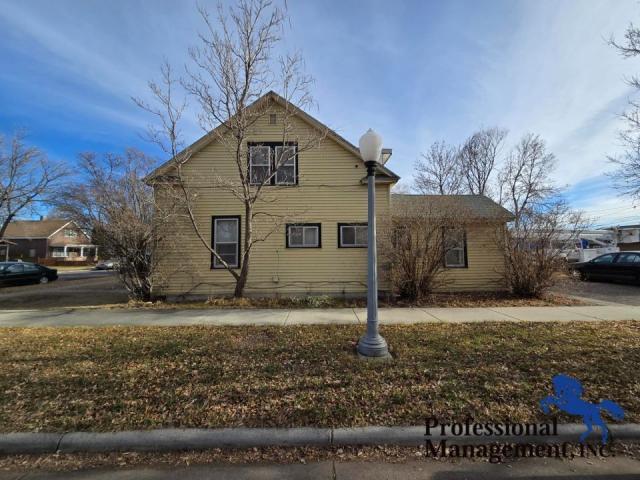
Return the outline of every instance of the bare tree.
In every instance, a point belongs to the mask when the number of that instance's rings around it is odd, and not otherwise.
[[[180,212],[170,206],[175,202],[155,202],[153,189],[144,183],[143,178],[153,164],[152,160],[140,151],[129,149],[123,155],[107,154],[100,157],[93,153],[82,153],[78,159],[80,180],[68,186],[55,202],[57,210],[73,219],[86,231],[91,232],[95,243],[101,246],[103,252],[118,261],[118,273],[131,298],[138,300],[149,300],[159,279],[157,272],[158,259],[155,254],[159,243],[173,240],[178,231],[167,227]],[[170,210],[163,210],[161,205],[168,205]]]
[[[460,167],[460,157],[459,148],[448,145],[444,142],[434,142],[430,147],[427,153],[421,154],[422,159],[417,162],[415,166],[415,188],[419,193],[426,194],[440,194],[440,195],[461,193],[463,176]]]
[[[278,174],[283,175],[293,156],[318,145],[328,132],[318,129],[302,133],[295,129],[294,118],[300,110],[313,105],[310,89],[313,79],[305,74],[303,60],[300,54],[287,55],[276,58],[274,50],[280,41],[287,18],[285,12],[268,0],[239,0],[237,4],[227,9],[219,5],[215,19],[203,8],[198,8],[206,29],[199,37],[201,43],[190,50],[192,65],[188,66],[186,78],[176,79],[167,63],[162,67],[162,84],[149,83],[153,99],[152,104],[136,98],[136,103],[159,119],[161,126],[150,129],[150,138],[163,148],[171,158],[172,169],[171,180],[173,186],[182,193],[184,206],[192,227],[202,243],[236,281],[234,296],[242,296],[248,279],[252,248],[279,228],[285,219],[273,215],[268,229],[258,232],[255,227],[255,218],[268,213],[260,210],[260,204],[271,202],[264,188]],[[244,205],[244,233],[241,251],[242,265],[239,272],[229,265],[213,247],[201,229],[194,213],[194,201],[198,193],[198,183],[184,174],[184,167],[192,155],[191,150],[183,148],[179,126],[187,102],[175,99],[175,92],[181,85],[199,108],[199,122],[210,137],[224,146],[235,163],[237,176],[232,177],[216,174],[214,183],[216,188],[229,193]],[[248,145],[252,127],[261,119],[274,114],[275,106],[279,107],[275,120],[280,132],[282,145],[292,145],[276,152],[273,168],[266,171],[250,169]],[[279,90],[284,101],[274,105],[275,94],[264,99],[266,91]]]
[[[634,200],[640,200],[640,103],[634,100],[629,100],[629,109],[621,115],[628,126],[620,134],[620,139],[627,149],[622,155],[609,157],[609,161],[616,167],[610,174],[616,188],[624,195],[628,195]],[[624,43],[619,43],[612,37],[609,42],[624,58],[633,58],[640,55],[640,30],[631,23],[625,33],[625,39]],[[635,74],[626,82],[636,90],[640,90],[640,79]]]
[[[0,238],[2,238],[10,222],[18,215],[32,210],[39,204],[55,197],[66,172],[62,164],[52,162],[39,149],[25,145],[25,135],[17,132],[10,141],[6,142],[5,138],[0,135]]]
[[[550,175],[555,165],[555,156],[547,151],[545,141],[537,135],[531,134],[525,134],[510,154],[499,174],[498,178],[499,202],[514,214],[517,228],[521,217],[529,210],[541,207],[543,202],[548,202],[559,190],[553,186]]]
[[[460,156],[461,170],[465,179],[465,187],[470,193],[480,195],[486,195],[490,196],[490,185],[491,181],[503,143],[507,135],[507,130],[494,127],[493,128],[483,129],[471,135],[465,142],[460,151]]]

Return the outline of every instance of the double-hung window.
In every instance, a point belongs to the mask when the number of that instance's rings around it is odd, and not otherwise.
[[[274,167],[276,167],[275,180],[275,185],[295,185],[297,176],[296,167],[296,153],[297,147],[293,145],[284,146],[280,145],[279,146],[275,146]]]
[[[465,230],[459,229],[448,228],[444,230],[444,265],[448,268],[467,268],[466,240]]]
[[[268,142],[261,143],[249,143],[249,176],[251,185],[296,185],[298,177],[297,148],[296,143]]]
[[[348,224],[338,223],[338,246],[342,248],[366,248],[368,243],[368,228],[366,223],[362,224]]]
[[[261,145],[252,145],[249,150],[249,167],[250,183],[257,185],[264,183],[267,178],[271,175],[271,149],[269,146]]]
[[[231,267],[236,268],[240,266],[239,246],[240,246],[240,216],[218,216],[212,218],[212,243],[214,251],[219,255],[221,259]],[[217,256],[212,254],[212,268],[225,268],[224,264],[219,260]]]
[[[287,224],[286,233],[286,244],[287,248],[321,248],[321,224],[317,223],[313,224]]]

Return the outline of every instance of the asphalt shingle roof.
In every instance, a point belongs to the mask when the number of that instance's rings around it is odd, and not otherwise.
[[[513,214],[503,207],[484,195],[431,195],[391,194],[391,208],[392,212],[408,212],[415,209],[421,209],[428,212],[433,212],[433,214],[444,213],[464,215],[474,219],[510,221],[514,218]]]
[[[15,238],[46,238],[48,237],[69,222],[69,220],[63,219],[47,219],[43,220],[20,220],[11,222],[8,226],[3,237],[8,239]]]

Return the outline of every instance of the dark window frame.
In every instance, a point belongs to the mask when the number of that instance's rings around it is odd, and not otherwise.
[[[293,187],[299,185],[299,160],[298,143],[293,141],[289,142],[247,142],[247,161],[249,180],[249,185],[254,186],[261,185],[258,183],[252,183],[250,174],[251,166],[251,147],[259,146],[268,147],[270,148],[270,173],[271,177],[268,183],[263,184],[266,186]],[[276,183],[275,160],[275,147],[295,147],[296,151],[294,156],[295,170],[295,179],[294,183]]]
[[[237,266],[231,268],[234,270],[240,269],[242,265],[241,244],[241,232],[242,228],[240,215],[219,215],[211,217],[211,248],[215,250],[215,221],[218,219],[237,219],[238,230],[237,241],[238,246],[237,253]],[[210,269],[214,269],[219,270],[221,269],[226,270],[226,267],[222,265],[216,266],[215,263],[215,255],[211,251],[211,256]]]
[[[359,226],[368,226],[368,222],[342,222],[337,224],[337,244],[338,248],[368,248],[368,245],[342,245],[342,227]]]
[[[299,249],[313,249],[322,248],[322,230],[321,223],[287,223],[285,230],[285,236],[286,248]],[[289,239],[289,227],[318,227],[318,246],[299,246],[291,245]]]
[[[467,230],[463,228],[451,227],[444,227],[442,231],[443,239],[443,245],[447,246],[446,245],[446,230],[462,230],[463,238],[463,251],[464,265],[447,265],[446,258],[447,251],[446,250],[443,252],[443,256],[442,260],[444,269],[464,269],[469,268],[468,255]]]

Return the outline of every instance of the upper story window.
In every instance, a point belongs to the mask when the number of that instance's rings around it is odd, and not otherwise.
[[[298,164],[297,145],[293,143],[286,144],[273,142],[263,143],[249,143],[249,171],[250,183],[253,185],[296,185],[298,182]]]
[[[338,246],[342,248],[366,248],[368,244],[368,229],[367,224],[338,224],[338,231],[339,239]]]
[[[463,229],[446,229],[444,232],[444,248],[445,252],[444,257],[444,263],[447,268],[467,268],[466,241],[466,235]]]
[[[64,230],[64,236],[70,238],[76,238],[78,235],[77,231],[73,229],[68,228]]]

